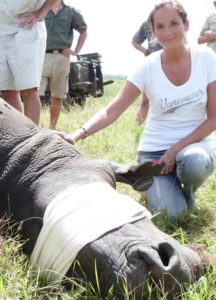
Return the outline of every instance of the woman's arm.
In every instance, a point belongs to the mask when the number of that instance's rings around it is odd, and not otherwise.
[[[167,174],[171,172],[172,171],[175,164],[176,158],[177,153],[188,145],[192,144],[193,143],[199,142],[205,138],[214,131],[216,130],[216,81],[210,83],[207,88],[207,98],[208,96],[207,105],[207,119],[196,129],[190,134],[169,148],[160,159],[160,162],[164,162],[165,164],[161,174]]]
[[[137,99],[140,94],[140,91],[135,85],[128,81],[126,82],[117,95],[110,104],[103,108],[99,111],[83,125],[71,135],[68,135],[63,133],[59,133],[59,135],[69,142],[73,144],[79,140],[91,135],[106,127],[115,122],[122,113]]]

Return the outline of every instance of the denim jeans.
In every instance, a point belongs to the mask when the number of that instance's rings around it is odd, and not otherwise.
[[[153,185],[147,190],[148,209],[152,212],[157,211],[166,211],[171,215],[175,217],[194,207],[195,201],[194,193],[203,183],[214,170],[216,166],[216,155],[215,150],[203,142],[195,143],[188,146],[183,149],[177,154],[176,161],[176,170],[167,175],[155,176]],[[138,162],[141,164],[147,161],[157,160],[162,156],[165,151],[149,152],[138,152]]]

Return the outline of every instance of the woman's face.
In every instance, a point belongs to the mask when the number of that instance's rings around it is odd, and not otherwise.
[[[185,32],[189,29],[189,24],[187,20],[184,24],[182,19],[174,8],[169,6],[166,6],[159,9],[155,12],[153,17],[154,27],[154,31],[155,35],[160,43],[163,47],[163,48],[168,49],[177,47],[185,43]]]

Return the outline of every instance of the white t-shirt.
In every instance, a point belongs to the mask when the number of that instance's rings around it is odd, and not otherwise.
[[[208,84],[216,80],[216,56],[214,52],[207,47],[198,46],[190,49],[192,62],[191,74],[189,80],[182,85],[178,86],[174,85],[166,76],[162,69],[161,62],[161,51],[156,52],[147,57],[139,70],[126,79],[133,83],[141,92],[145,92],[150,102],[150,114],[149,119],[146,125],[138,146],[138,151],[156,151],[165,150],[195,130],[206,118],[207,88]],[[210,145],[214,147],[214,136],[212,133],[204,140]]]
[[[1,0],[0,3],[0,35],[8,34],[12,34],[18,32],[19,26],[19,15],[26,12],[30,12],[35,11],[41,8],[45,1],[46,0]]]

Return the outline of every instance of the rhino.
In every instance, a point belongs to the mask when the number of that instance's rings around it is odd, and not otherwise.
[[[123,285],[127,285],[128,291],[134,291],[138,298],[144,290],[147,294],[146,283],[149,277],[156,283],[163,283],[165,290],[171,293],[176,293],[181,283],[191,283],[199,279],[202,263],[201,258],[195,251],[181,244],[176,240],[157,228],[152,221],[150,213],[134,199],[117,191],[115,183],[120,182],[131,185],[135,190],[142,191],[150,187],[154,176],[159,175],[161,167],[150,162],[140,166],[131,166],[98,159],[89,159],[68,143],[52,130],[39,128],[29,119],[13,108],[2,99],[0,101],[0,218],[7,217],[19,224],[21,231],[21,236],[24,241],[23,252],[30,257],[32,269],[41,270],[41,276],[45,276],[49,280],[63,281],[70,276],[80,279],[85,275],[96,290],[99,277],[101,296],[106,297],[111,289],[121,298]],[[97,276],[94,272],[97,266]]]

